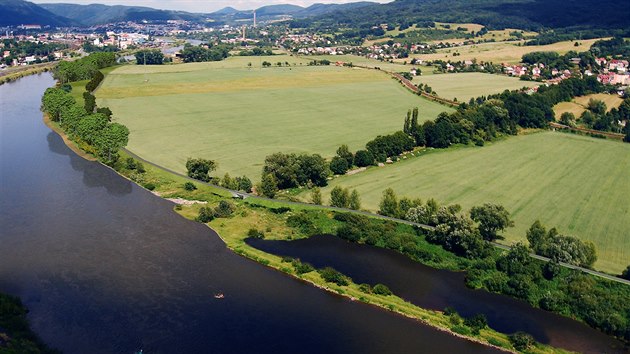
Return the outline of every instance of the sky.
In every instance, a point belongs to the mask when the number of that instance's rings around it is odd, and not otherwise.
[[[240,10],[248,10],[257,8],[268,5],[281,4],[292,4],[302,6],[308,6],[315,3],[346,3],[360,1],[358,0],[30,0],[35,3],[63,3],[86,4],[98,3],[108,5],[118,5],[145,6],[160,9],[182,10],[183,11],[208,13],[230,6]],[[370,1],[384,3],[389,2],[392,0],[368,0]]]

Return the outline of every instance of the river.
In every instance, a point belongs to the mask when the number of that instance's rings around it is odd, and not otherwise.
[[[141,349],[146,353],[227,353],[250,352],[299,353],[408,353],[495,353],[493,349],[451,336],[409,319],[328,293],[236,255],[227,249],[216,233],[201,224],[186,220],[172,211],[173,205],[128,181],[102,165],[82,159],[66,147],[61,138],[44,125],[39,107],[43,90],[55,84],[49,74],[40,74],[0,86],[0,291],[19,296],[30,311],[28,316],[33,328],[46,343],[67,353],[132,353]],[[225,299],[215,299],[213,293],[225,293]]]
[[[540,342],[554,346],[584,353],[628,353],[627,349],[623,350],[623,343],[581,323],[540,309],[533,308],[526,302],[481,290],[472,290],[465,286],[464,274],[431,268],[411,260],[405,256],[394,251],[345,241],[334,236],[323,235],[295,241],[271,241],[256,239],[248,239],[247,243],[254,247],[269,253],[297,258],[310,263],[319,268],[330,266],[351,277],[356,283],[385,284],[396,294],[413,303],[425,308],[441,310],[450,305],[466,318],[482,312],[487,317],[489,326],[503,333],[513,333],[517,331],[524,331],[531,334]]]

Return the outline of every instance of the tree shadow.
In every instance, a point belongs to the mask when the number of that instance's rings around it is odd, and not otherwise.
[[[83,173],[83,182],[86,187],[93,188],[104,187],[109,194],[117,196],[125,195],[131,193],[133,186],[131,182],[121,177],[112,170],[104,166],[97,162],[86,160],[76,154],[66,146],[62,139],[55,132],[50,132],[47,136],[47,140],[50,151],[56,154],[69,157],[71,167],[76,171]]]

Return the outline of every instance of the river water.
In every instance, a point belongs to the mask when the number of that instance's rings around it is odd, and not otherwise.
[[[517,331],[524,331],[533,335],[538,341],[574,351],[586,353],[629,353],[628,349],[623,349],[623,343],[612,338],[579,322],[539,309],[533,308],[526,302],[481,290],[473,290],[466,287],[463,273],[459,273],[434,269],[413,261],[403,255],[393,251],[370,246],[351,243],[334,236],[324,235],[294,241],[270,241],[250,238],[247,243],[268,253],[298,258],[319,268],[330,266],[351,277],[356,283],[385,284],[396,294],[410,302],[425,308],[441,310],[448,306],[454,307],[459,313],[466,317],[481,313],[485,314],[491,327],[504,333],[513,333]]]
[[[308,353],[439,353],[494,353],[492,349],[450,336],[409,319],[328,293],[229,252],[214,232],[203,225],[183,219],[172,211],[173,205],[124,179],[97,163],[84,160],[68,149],[60,138],[43,124],[39,109],[42,92],[55,83],[47,73],[0,86],[0,291],[19,296],[30,310],[29,317],[34,329],[46,343],[67,353],[132,353],[141,349],[146,353],[237,353],[241,352]],[[212,295],[223,291],[226,299],[218,300]]]

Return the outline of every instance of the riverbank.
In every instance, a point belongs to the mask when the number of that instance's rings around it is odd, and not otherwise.
[[[339,286],[327,282],[315,271],[300,275],[285,261],[280,257],[257,250],[245,243],[249,230],[255,229],[265,234],[267,239],[291,240],[310,236],[292,227],[287,226],[287,217],[303,210],[316,210],[316,207],[286,205],[281,202],[267,203],[250,200],[240,200],[232,199],[235,209],[230,218],[216,218],[207,225],[216,231],[229,249],[242,256],[279,271],[324,290],[347,298],[353,301],[360,301],[415,320],[452,335],[508,352],[515,352],[507,335],[499,333],[489,328],[482,329],[476,336],[457,333],[453,328],[466,332],[453,325],[452,318],[439,311],[432,311],[418,307],[394,295],[387,296],[372,294],[367,294],[360,289],[360,285],[352,282],[345,286]],[[197,189],[192,191],[185,190],[183,184],[190,180],[153,166],[145,166],[145,172],[141,174],[125,168],[122,162],[131,156],[121,151],[121,159],[114,169],[122,176],[148,189],[165,199],[176,199],[180,201],[201,201],[212,207],[216,206],[219,202],[231,199],[230,194],[216,187],[200,183],[194,183]],[[204,204],[198,203],[179,203],[173,208],[186,219],[195,220]],[[337,225],[333,219],[331,211],[319,211],[321,216],[318,222],[324,232],[333,232]],[[527,352],[540,353],[563,353],[567,351],[537,344]],[[54,129],[73,150],[77,148],[60,129]],[[90,158],[88,154],[81,154],[85,158]]]
[[[17,80],[23,77],[50,71],[56,64],[54,61],[53,63],[39,64],[22,68],[14,69],[10,69],[6,72],[2,72],[0,75],[0,85]]]

